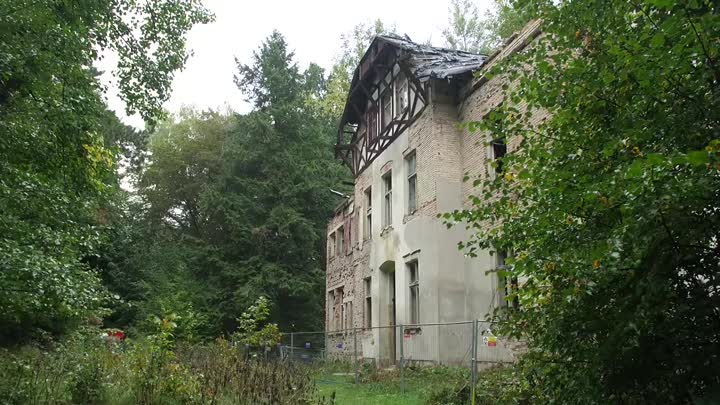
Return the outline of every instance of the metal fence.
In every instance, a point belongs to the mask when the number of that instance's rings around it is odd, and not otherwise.
[[[492,329],[493,323],[475,320],[462,322],[433,323],[336,330],[317,332],[285,332],[280,347],[281,358],[291,361],[307,362],[324,361],[334,361],[345,365],[349,374],[354,374],[355,383],[359,382],[360,370],[363,364],[371,363],[380,368],[399,368],[400,386],[404,391],[404,370],[410,366],[415,367],[443,365],[469,368],[470,387],[475,388],[479,370],[494,365],[512,363],[523,349],[522,343],[495,335]]]

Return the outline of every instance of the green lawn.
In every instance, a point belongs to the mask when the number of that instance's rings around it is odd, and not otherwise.
[[[339,375],[328,374],[317,375],[316,379],[316,383],[319,390],[323,396],[329,397],[335,392],[336,403],[341,405],[350,404],[360,404],[375,405],[396,404],[405,405],[425,403],[425,394],[412,385],[407,387],[405,394],[401,394],[399,383],[395,381],[362,383],[357,385],[353,383],[353,376]]]

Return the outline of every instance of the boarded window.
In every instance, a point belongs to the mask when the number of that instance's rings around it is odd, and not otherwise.
[[[418,261],[412,261],[407,264],[409,281],[409,290],[410,324],[420,324],[420,314],[419,291],[419,270]]]
[[[407,177],[407,186],[408,190],[407,199],[407,213],[411,214],[416,211],[417,207],[416,184],[417,184],[416,161],[416,154],[413,150],[413,152],[405,157],[405,162]]]

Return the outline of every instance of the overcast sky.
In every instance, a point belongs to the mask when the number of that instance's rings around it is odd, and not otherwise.
[[[328,70],[339,51],[341,44],[340,35],[349,31],[358,23],[369,22],[379,18],[388,26],[395,26],[400,34],[408,34],[414,41],[424,42],[431,38],[433,45],[445,45],[440,32],[447,25],[449,0],[375,0],[351,1],[314,0],[298,1],[263,0],[243,1],[239,0],[204,0],[204,5],[216,15],[216,22],[194,27],[188,36],[188,46],[193,53],[184,70],[175,74],[172,95],[165,105],[166,110],[174,112],[184,105],[193,105],[200,109],[219,108],[228,105],[235,111],[243,112],[250,109],[232,81],[236,68],[234,56],[244,62],[250,62],[252,53],[273,30],[277,28],[285,37],[302,68],[312,61]],[[104,71],[103,80],[110,88],[108,95],[108,104],[124,122],[139,127],[143,126],[140,117],[128,117],[114,87],[111,69],[116,61],[112,55],[106,55],[105,59],[97,64]],[[476,0],[481,10],[487,9],[492,0]]]

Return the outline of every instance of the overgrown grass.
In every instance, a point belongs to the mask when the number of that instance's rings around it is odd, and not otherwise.
[[[315,375],[315,380],[321,394],[328,397],[334,394],[335,404],[411,404],[440,403],[444,404],[465,403],[448,401],[438,402],[433,401],[440,394],[443,398],[448,397],[456,400],[460,390],[468,384],[469,376],[468,371],[462,368],[438,366],[434,367],[409,367],[404,370],[404,390],[401,386],[399,369],[378,369],[370,364],[363,365],[359,374],[359,384],[355,384],[354,369],[350,363],[329,363],[317,368]]]
[[[0,404],[107,404],[111,405],[140,404],[301,404],[466,404],[470,400],[469,373],[466,367],[406,367],[402,390],[399,369],[379,369],[370,364],[363,365],[359,372],[359,384],[355,384],[354,368],[351,362],[329,361],[312,364],[249,360],[244,352],[222,338],[204,345],[175,344],[167,331],[123,344],[108,344],[100,340],[98,330],[90,330],[50,347],[25,347],[12,350],[0,349]],[[476,398],[476,404],[517,403],[512,386],[516,380],[513,369],[497,369],[481,373]]]
[[[312,370],[306,366],[270,361],[247,360],[243,352],[222,339],[207,345],[179,346],[174,344],[167,334],[162,333],[120,345],[106,345],[99,337],[99,333],[90,333],[47,348],[28,347],[0,351],[0,404],[108,404],[112,405],[139,404],[316,404],[324,402],[311,375]]]

